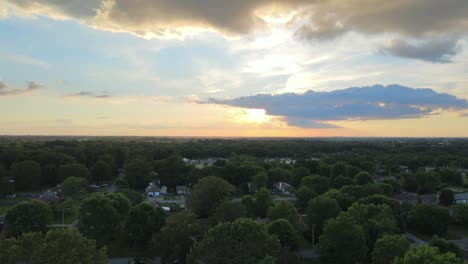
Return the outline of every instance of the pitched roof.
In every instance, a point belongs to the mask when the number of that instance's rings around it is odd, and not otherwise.
[[[58,201],[59,200],[58,195],[50,190],[48,190],[42,194],[39,198],[41,200],[48,203],[53,203]]]
[[[151,185],[147,187],[146,190],[147,193],[152,192],[160,192],[160,189],[155,185]]]

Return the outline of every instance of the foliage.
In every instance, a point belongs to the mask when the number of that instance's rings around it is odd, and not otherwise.
[[[373,183],[373,177],[367,172],[361,172],[355,176],[353,180],[354,184],[361,185],[370,184],[368,183]]]
[[[132,190],[128,189],[130,190],[119,190],[118,194],[119,193],[120,193],[126,197],[131,203],[132,206],[134,206],[144,201],[144,196],[139,192]]]
[[[448,209],[441,207],[436,207],[424,204],[420,204],[414,206],[409,213],[408,220],[409,224],[412,229],[425,234],[431,235],[435,234],[439,235],[443,235],[446,231],[451,220],[451,217]]]
[[[306,186],[310,188],[315,191],[318,195],[325,193],[329,188],[329,180],[325,177],[317,175],[312,175],[314,176],[309,176],[302,178],[301,182],[301,186]]]
[[[31,160],[27,160],[14,164],[11,169],[11,174],[15,177],[16,190],[26,190],[30,189],[35,188],[41,183],[41,167],[39,163]]]
[[[186,263],[186,258],[194,242],[198,238],[203,234],[203,228],[197,222],[195,215],[191,213],[182,212],[182,213],[173,214],[168,217],[166,221],[166,225],[161,229],[160,234],[155,235],[153,238],[153,245],[160,250],[163,263]]]
[[[318,196],[310,201],[307,210],[307,215],[308,225],[311,229],[314,224],[317,228],[316,236],[319,236],[321,234],[326,222],[330,219],[338,216],[341,211],[341,209],[336,200],[325,196]]]
[[[392,264],[422,264],[420,263],[429,264],[463,264],[463,260],[456,257],[453,253],[449,253],[441,254],[437,248],[424,246],[420,246],[418,247],[414,247],[409,251],[402,257],[396,259]]]
[[[214,223],[227,222],[231,222],[239,218],[242,218],[247,216],[247,210],[245,206],[241,203],[239,202],[228,201],[224,201],[217,207],[214,214],[212,218]]]
[[[73,264],[77,263],[88,264],[103,264],[108,263],[105,248],[97,249],[95,241],[84,237],[76,229],[66,228],[64,229],[54,229],[49,231],[44,235],[40,233],[27,233],[15,238],[10,238],[0,242],[0,263],[8,264],[25,263],[50,263]]]
[[[194,212],[198,215],[202,217],[206,217],[213,214],[216,207],[234,191],[234,187],[226,181],[218,177],[209,176],[199,180],[197,184],[194,186],[192,196],[192,204]]]
[[[418,190],[417,188],[418,193],[423,194],[427,194],[434,193],[439,185],[440,183],[440,179],[439,175],[435,172],[433,171],[429,171],[431,172],[418,172],[416,175],[416,179],[418,186]]]
[[[15,237],[25,233],[32,232],[45,232],[47,229],[47,225],[51,223],[52,219],[52,211],[48,204],[41,201],[36,200],[32,200],[17,205],[7,211],[5,218],[6,223],[5,232],[6,236],[9,237],[13,236]]]
[[[312,189],[306,186],[302,186],[297,190],[295,191],[295,195],[297,198],[297,203],[299,208],[302,209],[306,209],[309,201],[313,198],[315,198],[317,195]]]
[[[72,197],[78,194],[84,190],[87,186],[87,182],[85,178],[70,176],[72,177],[67,177],[62,184],[62,188],[64,196],[68,197]]]
[[[108,181],[112,179],[112,170],[110,166],[104,161],[103,160],[99,160],[91,167],[91,171],[92,177],[94,181],[99,182]]]
[[[468,226],[468,204],[455,204],[452,209],[453,209],[453,216],[456,223],[463,225]]]
[[[297,187],[300,185],[302,178],[303,178],[310,175],[310,172],[308,168],[303,166],[299,166],[292,169],[291,173],[292,175],[291,184],[296,187]]]
[[[454,200],[454,194],[452,190],[448,189],[444,189],[440,191],[439,196],[439,202],[443,205],[447,206],[451,206],[453,204]]]
[[[266,227],[263,224],[250,219],[238,219],[233,222],[222,223],[210,229],[204,238],[200,242],[196,242],[189,256],[188,263],[232,264],[256,263],[268,255],[276,258],[280,248],[280,244],[277,237],[268,234]]]
[[[407,238],[403,235],[384,235],[375,242],[374,248],[372,252],[372,264],[391,264],[393,260],[397,257],[403,257],[410,248],[410,244]]]
[[[271,195],[269,190],[262,188],[254,195],[255,199],[254,207],[255,209],[255,216],[260,217],[266,217],[268,208],[272,205],[273,201],[273,199]]]
[[[148,183],[151,179],[150,178],[150,174],[152,170],[152,167],[150,163],[140,158],[135,158],[137,159],[133,159],[127,164],[126,171],[126,179],[130,187],[138,189],[140,188],[144,188]]]
[[[126,228],[128,232],[129,236],[131,240],[144,245],[150,240],[153,234],[159,232],[165,222],[166,216],[165,212],[159,207],[156,207],[146,202],[143,202],[130,209],[126,222]]]
[[[87,167],[83,164],[77,163],[73,163],[69,164],[66,164],[62,165],[58,168],[58,172],[57,179],[60,182],[64,181],[67,178],[72,176],[77,177],[81,177],[87,180],[91,180],[91,173]]]
[[[337,176],[339,177],[334,178],[332,186],[334,188],[339,189],[344,186],[348,185],[352,185],[353,184],[353,180],[351,178],[339,175],[341,176]]]
[[[366,259],[367,249],[364,232],[360,226],[355,223],[349,216],[344,215],[328,221],[325,226],[323,234],[320,236],[319,243],[317,246],[317,252],[324,263],[337,263],[346,264],[363,263]]]
[[[255,185],[257,189],[264,188],[268,187],[267,186],[268,180],[268,175],[264,172],[262,171],[253,176],[252,180]]]
[[[381,180],[381,184],[382,183],[388,184],[392,186],[394,194],[395,193],[400,193],[401,191],[401,183],[396,179],[392,177],[386,177]]]
[[[156,170],[160,179],[161,185],[165,185],[169,188],[174,188],[178,185],[183,183],[189,168],[187,166],[183,161],[181,156],[176,155],[172,155],[168,157],[157,161],[154,163]]]
[[[457,246],[454,242],[450,241],[444,239],[439,237],[436,234],[430,241],[429,246],[438,248],[441,253],[446,253],[450,252],[456,255],[458,258],[463,259],[464,255],[462,251],[459,246]]]
[[[299,245],[299,238],[298,233],[294,226],[288,221],[285,219],[278,219],[269,223],[267,227],[270,234],[275,235],[278,237],[280,242],[283,247],[287,247],[293,250],[297,249]]]
[[[299,214],[298,214],[297,210],[292,203],[287,201],[282,200],[278,202],[274,205],[275,206],[269,208],[267,214],[269,219],[274,220],[280,219],[284,219],[290,222],[292,226],[299,230],[299,231],[303,229],[302,221]]]

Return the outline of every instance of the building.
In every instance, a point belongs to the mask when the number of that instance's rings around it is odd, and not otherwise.
[[[48,190],[44,192],[44,193],[40,195],[39,200],[40,200],[49,204],[54,204],[58,202],[59,202],[60,199],[57,193],[52,191],[53,190]]]
[[[420,195],[416,193],[403,192],[403,193],[397,195],[393,198],[400,202],[400,204],[405,204],[403,203],[415,205],[418,204],[422,204],[437,205],[438,203],[437,194],[430,194]]]
[[[167,186],[162,186],[160,189],[160,194],[162,195],[166,195],[167,193],[167,188],[168,190]]]
[[[186,195],[191,194],[191,189],[188,187],[184,185],[179,185],[177,186],[176,187],[176,194],[179,195]]]
[[[293,186],[287,183],[283,182],[276,182],[273,187],[277,192],[285,194],[289,194],[293,192]]]
[[[151,183],[146,187],[145,192],[148,198],[149,197],[159,197],[161,193],[160,194],[161,190],[157,186],[152,183]]]
[[[457,193],[459,194],[454,194],[454,203],[457,204],[468,204],[468,193]]]

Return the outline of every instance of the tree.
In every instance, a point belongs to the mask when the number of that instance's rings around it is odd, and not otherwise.
[[[91,171],[93,180],[99,182],[107,181],[111,179],[112,179],[112,172],[111,168],[105,161],[99,160],[91,167]]]
[[[247,195],[243,197],[242,196],[241,202],[244,206],[246,208],[247,216],[250,217],[255,217],[256,213],[255,202],[251,195]]]
[[[273,201],[273,199],[270,193],[266,188],[261,188],[255,195],[255,201],[254,205],[255,211],[255,215],[258,217],[262,217],[262,218],[266,217],[268,208],[272,205]]]
[[[252,179],[257,189],[264,188],[265,188],[268,182],[268,175],[264,172],[259,172],[261,173],[257,173]]]
[[[73,177],[74,176],[66,178],[62,184],[62,188],[64,196],[68,197],[72,197],[78,194],[86,188],[87,184],[87,182],[85,178]]]
[[[384,183],[382,183],[378,184],[378,185],[381,190],[381,193],[386,196],[391,197],[393,196],[394,192],[392,185]]]
[[[237,219],[236,221],[223,223],[211,228],[205,236],[200,242],[196,242],[189,256],[188,261],[190,263],[230,264],[254,263],[260,261],[266,256],[276,257],[280,248],[280,244],[277,237],[269,234],[264,224],[258,222],[250,219]]]
[[[308,204],[308,203],[311,199],[316,197],[317,195],[312,189],[306,186],[302,186],[295,192],[295,196],[297,197],[297,203],[299,208],[302,209],[302,210],[307,208]]]
[[[339,176],[335,178],[334,178],[333,182],[332,187],[338,189],[344,186],[353,184],[353,180],[350,178],[343,176]]]
[[[120,193],[126,197],[131,203],[132,207],[133,206],[137,205],[144,201],[144,196],[139,192],[133,190],[127,189],[129,190],[121,190],[117,193]]]
[[[302,221],[299,214],[298,214],[297,210],[292,203],[287,201],[282,200],[278,202],[274,205],[275,206],[269,208],[268,211],[268,216],[271,220],[284,219],[290,222],[292,226],[296,228],[296,230],[303,230]]]
[[[439,202],[443,205],[447,206],[451,206],[453,204],[454,200],[454,194],[452,190],[446,188],[446,189],[441,190],[439,194]]]
[[[186,263],[186,258],[195,241],[203,234],[203,229],[201,225],[197,223],[196,216],[191,213],[181,212],[183,213],[172,214],[167,218],[165,226],[161,229],[160,234],[153,236],[153,244],[160,250],[163,263]]]
[[[409,250],[405,255],[405,256],[397,258],[392,264],[418,264],[422,263],[427,264],[463,264],[463,260],[459,259],[453,253],[449,253],[441,254],[437,248],[424,246],[420,246],[418,247],[414,247]]]
[[[291,250],[295,250],[298,248],[299,244],[299,238],[298,233],[294,226],[288,221],[285,219],[278,219],[271,222],[269,223],[267,228],[269,233],[278,237],[280,242],[283,247],[287,247],[291,249]]]
[[[354,223],[354,221],[348,216],[344,215],[328,221],[325,226],[323,234],[320,237],[317,247],[317,251],[322,261],[326,263],[339,263],[346,264],[363,263],[366,259],[367,250],[364,232],[360,226]]]
[[[135,188],[143,188],[147,185],[150,180],[150,174],[152,170],[152,167],[150,163],[140,158],[136,158],[138,159],[133,159],[127,164],[126,173],[126,178],[130,187]]]
[[[371,250],[377,239],[381,237],[386,234],[392,234],[398,231],[397,222],[396,218],[393,213],[392,209],[388,205],[382,204],[378,205],[372,204],[364,204],[354,203],[347,211],[343,213],[349,215],[355,222],[361,226],[366,238],[368,248]]]
[[[355,176],[353,180],[354,183],[358,185],[363,185],[371,183],[373,183],[373,177],[367,172],[361,172]]]
[[[91,181],[91,173],[87,167],[83,164],[77,163],[70,163],[72,164],[67,164],[61,165],[58,169],[58,175],[57,179],[59,182],[63,182],[66,178],[71,176],[84,178],[85,179],[89,181],[90,179]]]
[[[187,173],[189,168],[183,161],[181,156],[172,155],[167,158],[155,162],[155,167],[159,177],[162,185],[165,185],[170,188],[175,188],[179,184],[183,184]]]
[[[135,242],[144,245],[150,240],[153,234],[159,232],[165,222],[166,216],[165,212],[159,207],[156,207],[146,202],[143,202],[131,208],[129,212],[126,223],[126,228],[128,231],[130,239]]]
[[[105,247],[97,249],[95,241],[84,237],[75,229],[65,228],[63,229],[53,229],[49,231],[44,235],[40,233],[27,233],[15,238],[9,238],[0,242],[0,263],[8,264],[25,263],[54,263],[73,264],[77,263],[88,264],[103,264],[108,263]]]
[[[399,205],[399,201],[396,200],[383,195],[377,194],[374,195],[365,197],[366,198],[361,198],[358,202],[358,203],[363,204],[373,204],[378,205],[383,204],[388,205],[391,209],[395,211],[398,209]]]
[[[446,253],[450,252],[456,255],[458,258],[463,259],[464,255],[462,251],[458,245],[451,241],[449,241],[439,237],[436,234],[430,241],[429,246],[438,248],[441,253]]]
[[[439,175],[435,172],[433,171],[429,171],[431,172],[418,172],[416,175],[416,181],[418,185],[418,190],[417,188],[418,193],[423,194],[427,194],[434,193],[436,189],[439,185],[440,183],[440,179]]]
[[[45,203],[41,201],[36,200],[32,200],[17,205],[7,211],[5,218],[6,223],[5,232],[7,237],[15,236],[15,237],[28,232],[45,232],[47,229],[47,225],[51,224],[52,218],[52,211],[49,206]]]
[[[443,235],[446,231],[451,220],[451,217],[448,209],[441,207],[434,207],[430,205],[423,204],[419,204],[414,206],[409,213],[408,220],[410,227],[419,232],[430,235],[435,234],[439,235]]]
[[[214,211],[217,206],[232,193],[234,192],[234,187],[225,180],[218,177],[210,176],[200,179],[194,187],[192,194],[192,202],[195,213],[202,217],[206,217],[213,214]]]
[[[381,180],[381,183],[383,183],[391,185],[393,188],[393,192],[396,193],[400,193],[401,191],[401,186],[400,182],[396,179],[392,177],[386,177]]]
[[[82,233],[89,237],[97,239],[99,241],[104,241],[114,237],[119,231],[127,215],[130,205],[130,201],[121,194],[115,193],[105,193],[103,194],[96,194],[84,200],[84,201],[81,207],[80,214],[79,228]]]
[[[9,182],[7,170],[5,168],[1,163],[0,165],[0,197],[5,195],[9,193]]]
[[[458,224],[468,226],[468,204],[455,204],[453,207],[453,215],[454,219]]]
[[[372,253],[372,264],[391,264],[396,257],[403,257],[410,248],[410,244],[407,238],[403,235],[385,235],[378,239],[375,244]]]
[[[457,186],[462,186],[463,184],[463,175],[459,172],[452,168],[444,168],[439,171],[440,179],[442,183],[446,183]]]
[[[247,209],[242,203],[230,201],[224,201],[217,207],[213,216],[212,221],[217,224],[217,223],[224,222],[231,222],[239,218],[242,218],[247,216]]]
[[[316,175],[312,175],[314,176],[309,176],[302,178],[301,185],[302,186],[306,186],[310,188],[315,191],[318,195],[325,193],[329,188],[329,182],[328,178],[322,176]]]
[[[291,171],[292,177],[292,182],[291,180],[292,185],[296,187],[300,185],[302,178],[303,178],[310,175],[310,172],[308,168],[300,166],[301,167],[297,167],[293,168],[292,173]]]
[[[307,210],[307,218],[309,227],[316,226],[317,228],[316,236],[318,236],[322,233],[325,223],[330,219],[338,216],[341,211],[341,209],[336,200],[325,196],[318,196],[310,201]]]
[[[38,187],[41,181],[41,167],[39,163],[34,161],[27,160],[15,164],[14,163],[12,167],[11,172],[15,179],[16,189],[19,190],[27,190],[32,189]]]
[[[405,191],[412,192],[416,192],[418,188],[418,183],[417,183],[415,174],[407,173],[402,173],[400,176],[401,182],[401,186]]]

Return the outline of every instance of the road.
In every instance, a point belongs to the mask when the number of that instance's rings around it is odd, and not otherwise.
[[[426,241],[421,239],[414,235],[410,233],[406,232],[405,235],[408,239],[412,241],[416,246],[425,245],[427,246],[429,243]]]

